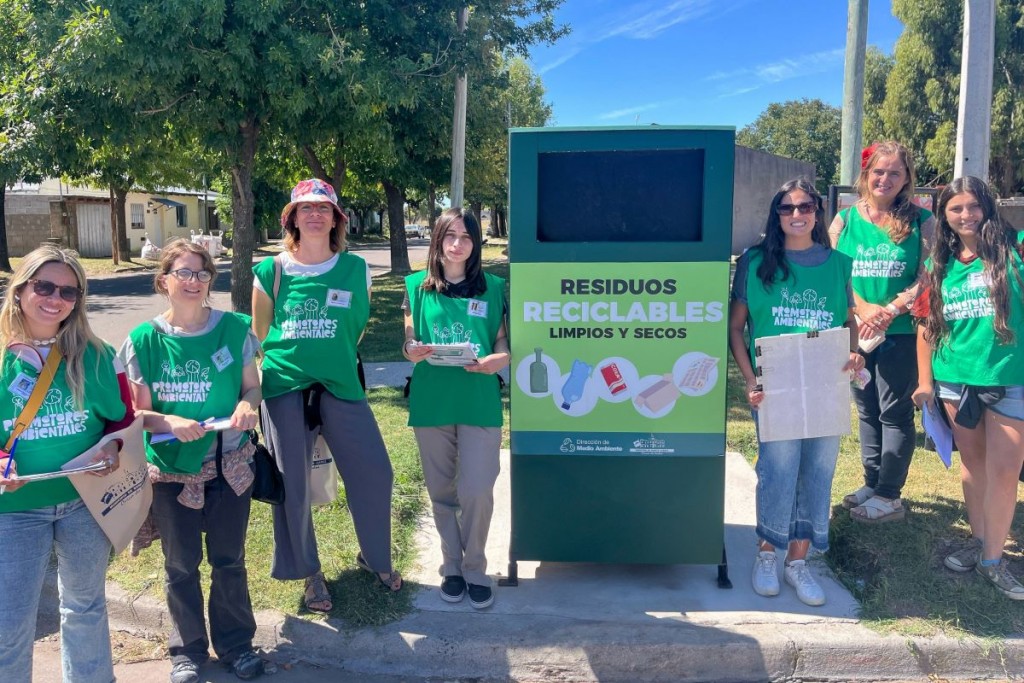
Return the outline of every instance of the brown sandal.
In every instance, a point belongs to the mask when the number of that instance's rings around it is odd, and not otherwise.
[[[307,610],[315,612],[328,613],[333,609],[333,603],[322,572],[317,573],[305,579],[304,604]]]
[[[379,573],[374,571],[359,552],[356,557],[356,563],[358,567],[374,575],[382,586],[392,592],[399,592],[403,586],[403,580],[401,574],[394,570],[389,573]]]

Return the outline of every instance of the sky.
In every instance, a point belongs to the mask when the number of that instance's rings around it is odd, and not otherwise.
[[[732,125],[739,129],[751,123],[773,102],[817,98],[840,107],[842,96],[848,0],[565,0],[555,15],[557,23],[571,25],[571,33],[551,46],[536,45],[529,56],[532,67],[541,77],[554,114],[551,125],[566,126],[678,125]],[[903,25],[891,15],[890,1],[870,0],[866,41],[890,55]]]

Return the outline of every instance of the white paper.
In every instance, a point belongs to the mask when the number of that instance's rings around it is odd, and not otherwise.
[[[225,431],[231,428],[231,417],[222,417],[220,418],[209,418],[201,423],[207,432]],[[154,433],[150,441],[151,445],[172,441],[176,439],[173,433]]]
[[[950,426],[939,412],[944,409],[935,401],[931,401],[925,405],[922,415],[923,428],[925,433],[932,439],[939,457],[947,469],[951,468],[953,445],[953,434]]]
[[[760,441],[765,442],[850,434],[851,428],[850,397],[850,373],[841,369],[850,359],[850,331],[846,328],[834,328],[818,332],[816,336],[800,333],[755,339],[755,348],[759,349],[757,364],[765,397],[758,409],[758,430]]]
[[[433,365],[440,366],[465,366],[474,364],[478,360],[472,344],[468,342],[453,344],[426,344],[432,349],[433,353],[425,359],[427,362]]]

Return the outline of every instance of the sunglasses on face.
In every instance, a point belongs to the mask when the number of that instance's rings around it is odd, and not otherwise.
[[[82,295],[82,290],[74,286],[59,286],[51,281],[38,279],[29,279],[28,282],[32,287],[33,292],[40,297],[50,297],[57,291],[62,300],[73,303],[78,301]]]
[[[779,204],[776,208],[777,214],[781,216],[791,216],[798,212],[802,214],[806,214],[815,213],[817,209],[816,203],[812,202],[804,202],[797,204]]]
[[[201,283],[207,283],[211,281],[213,276],[210,272],[205,270],[195,271],[188,268],[181,268],[169,272],[168,274],[172,275],[178,280],[184,282],[188,282],[194,277]]]

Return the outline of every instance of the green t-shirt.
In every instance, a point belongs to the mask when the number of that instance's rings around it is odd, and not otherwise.
[[[23,475],[55,471],[97,443],[103,435],[107,422],[118,422],[125,417],[126,407],[121,397],[117,376],[118,366],[113,349],[105,343],[100,351],[90,344],[86,346],[83,359],[84,383],[83,406],[76,406],[73,395],[65,379],[66,359],[62,359],[53,381],[35,418],[19,437],[15,455],[18,473]],[[6,389],[0,397],[0,447],[7,442],[16,419],[28,398],[39,371],[30,363],[6,352],[0,371],[0,385]],[[0,495],[0,513],[22,511],[65,503],[80,497],[69,478],[29,482],[17,490]]]
[[[365,395],[358,378],[356,353],[358,341],[369,319],[369,295],[367,289],[365,260],[346,252],[338,254],[338,261],[330,271],[316,276],[290,276],[282,270],[279,290],[268,334],[263,342],[262,391],[265,399],[308,388],[316,383],[322,383],[333,396],[347,400],[361,400]],[[273,300],[274,259],[265,259],[252,268],[267,295]]]
[[[230,416],[237,405],[241,389],[243,369],[243,348],[251,323],[249,316],[236,313],[224,313],[215,327],[205,335],[184,337],[166,334],[155,327],[152,322],[143,323],[129,334],[146,385],[149,389],[154,410],[164,414],[199,420]],[[175,441],[151,445],[151,434],[146,432],[147,459],[165,473],[194,474],[200,471],[204,459],[217,435],[212,432],[198,440],[186,443]],[[229,444],[224,451],[235,450],[239,444]]]
[[[421,288],[427,272],[419,272],[405,278],[416,339],[424,343],[472,343],[478,358],[489,355],[504,317],[504,279],[485,273],[486,292],[473,298],[454,298]],[[494,375],[467,372],[464,368],[434,366],[423,360],[416,364],[413,372],[409,401],[409,426],[421,427],[461,424],[485,427],[501,427],[502,411],[498,377]]]
[[[867,302],[885,306],[916,281],[922,250],[922,236],[920,225],[929,219],[932,214],[922,208],[910,234],[899,244],[894,243],[886,230],[879,227],[862,217],[854,206],[839,213],[845,222],[836,249],[852,258],[852,285],[855,293]],[[887,334],[910,334],[914,332],[913,323],[909,315],[900,315],[894,319],[887,330]]]
[[[1007,274],[1010,306],[1007,325],[1015,333],[1015,341],[1009,344],[1001,343],[993,328],[994,313],[982,260],[978,258],[965,265],[953,256],[950,260],[946,275],[942,283],[943,315],[950,333],[938,342],[932,356],[933,377],[938,381],[968,384],[978,386],[1007,386],[1024,384],[1024,355],[1021,351],[1021,345],[1024,341],[1024,296],[1018,276],[1024,277],[1024,264],[1018,254],[1013,253]]]
[[[790,276],[785,280],[777,279],[769,286],[765,286],[757,275],[757,269],[763,257],[759,249],[751,252],[747,279],[748,327],[751,339],[800,332],[814,331],[840,327],[846,322],[848,315],[847,287],[851,277],[852,261],[848,256],[834,250],[821,265],[813,267],[801,266],[789,261]],[[756,368],[753,344],[751,344],[751,360]]]

